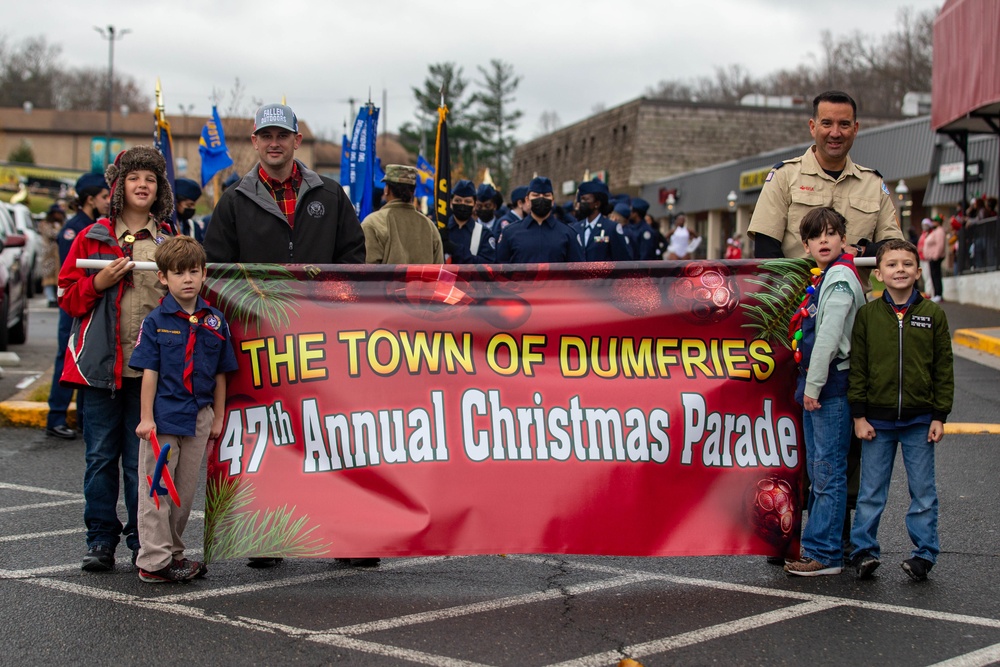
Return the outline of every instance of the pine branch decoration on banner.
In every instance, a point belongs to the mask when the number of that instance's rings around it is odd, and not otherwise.
[[[299,315],[294,305],[298,295],[297,282],[289,270],[279,265],[255,265],[233,264],[212,271],[208,279],[209,289],[217,294],[218,306],[230,321],[239,321],[247,332],[253,326],[259,336],[262,323],[268,323],[276,330],[291,325],[290,315]]]
[[[749,323],[742,325],[754,331],[754,340],[767,340],[773,343],[777,343],[790,350],[791,346],[788,337],[788,328],[792,317],[802,298],[805,288],[810,284],[812,276],[809,270],[815,265],[814,261],[802,259],[775,259],[762,262],[759,266],[758,279],[748,278],[745,282],[762,288],[758,291],[748,292],[744,298],[757,303],[742,303],[741,308],[745,309]]]
[[[273,510],[240,511],[249,506],[254,500],[252,484],[243,484],[239,479],[230,479],[219,482],[210,480],[206,487],[205,540],[205,558],[207,562],[251,555],[263,555],[286,558],[303,558],[323,556],[329,552],[330,544],[309,536],[318,526],[308,527],[308,516],[294,517],[294,507],[290,509],[286,506]]]

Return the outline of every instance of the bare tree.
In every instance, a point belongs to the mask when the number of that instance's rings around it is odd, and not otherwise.
[[[809,96],[828,89],[838,89],[850,92],[864,113],[878,115],[895,115],[900,113],[903,96],[910,91],[925,92],[930,90],[931,76],[933,25],[938,10],[933,9],[914,14],[913,9],[903,9],[898,12],[896,29],[879,37],[859,32],[838,36],[827,30],[823,32],[811,65],[800,65],[794,69],[777,71],[757,80],[738,64],[716,69],[715,78],[702,77],[697,79],[662,81],[646,93],[662,99],[728,103],[738,102],[745,94],[758,92],[770,95]]]

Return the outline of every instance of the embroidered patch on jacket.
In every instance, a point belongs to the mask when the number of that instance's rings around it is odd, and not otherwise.
[[[213,314],[209,314],[204,321],[204,325],[214,330],[218,330],[221,325],[221,321],[218,317]]]
[[[910,320],[910,326],[919,328],[932,329],[932,318],[929,316],[919,316],[913,315]]]
[[[325,213],[325,209],[324,205],[320,202],[316,201],[309,204],[307,208],[307,213],[314,218],[318,218],[322,217]]]

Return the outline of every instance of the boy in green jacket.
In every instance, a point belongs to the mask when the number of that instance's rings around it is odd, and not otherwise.
[[[903,240],[891,240],[879,247],[875,276],[886,285],[882,297],[860,308],[853,328],[848,396],[856,435],[863,440],[860,487],[851,539],[856,548],[851,557],[859,579],[869,578],[880,564],[880,548],[877,538],[879,522],[885,507],[897,444],[901,445],[911,501],[905,524],[915,550],[901,566],[914,581],[925,581],[940,551],[937,528],[938,502],[934,474],[934,445],[944,437],[944,423],[952,407],[954,389],[953,358],[947,316],[937,304],[924,298],[914,286],[920,276],[919,259],[915,245]]]

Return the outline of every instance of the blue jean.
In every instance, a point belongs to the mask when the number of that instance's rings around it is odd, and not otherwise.
[[[58,335],[57,350],[54,363],[54,370],[48,403],[49,410],[47,418],[47,428],[53,428],[57,426],[66,425],[68,408],[72,399],[74,389],[61,386],[59,382],[63,371],[65,357],[72,326],[73,318],[59,308]],[[77,426],[81,427],[83,423],[83,416],[82,401],[77,400]]]
[[[121,389],[113,393],[107,390],[88,388],[80,391],[88,415],[83,432],[86,454],[86,468],[84,482],[85,507],[84,512],[88,547],[103,543],[114,550],[124,534],[128,548],[134,550],[139,548],[137,525],[139,439],[134,432],[140,421],[141,378],[125,378]],[[120,478],[124,480],[124,498],[128,519],[123,527],[117,512]]]
[[[907,427],[891,429],[876,429],[875,439],[862,443],[861,481],[851,538],[856,548],[855,555],[864,552],[880,558],[880,546],[876,537],[881,516],[885,508],[898,442],[901,446],[911,501],[905,520],[910,539],[915,547],[911,554],[934,563],[940,550],[937,527],[938,513],[938,500],[935,483],[935,464],[934,443],[927,441],[929,426],[923,423]]]
[[[847,484],[847,454],[850,444],[852,421],[846,395],[822,397],[822,407],[816,410],[803,412],[803,426],[806,448],[806,466],[811,485],[808,519],[801,537],[803,555],[830,567],[842,566],[843,561],[842,533],[846,508]]]

